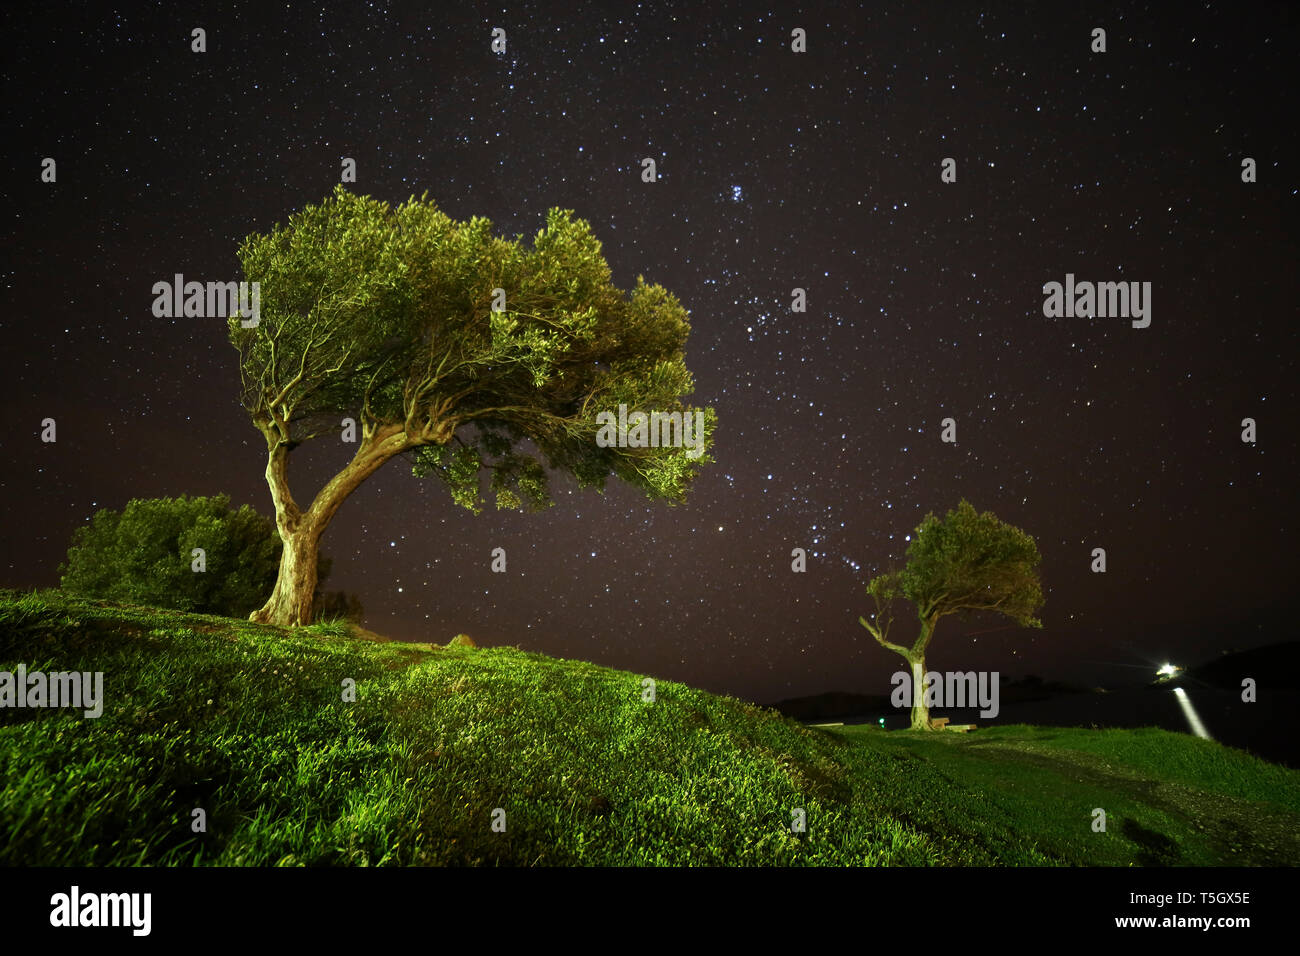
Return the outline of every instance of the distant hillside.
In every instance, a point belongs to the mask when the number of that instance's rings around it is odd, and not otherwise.
[[[883,713],[906,713],[894,707],[888,695],[865,695],[846,692],[827,692],[820,694],[782,700],[767,706],[792,719],[808,722],[815,721],[830,721]],[[1002,704],[1021,703],[1043,700],[1062,694],[1088,693],[1089,689],[1061,682],[1045,681],[1033,674],[1020,680],[1009,680],[1004,677],[999,688],[999,699]]]
[[[1288,641],[1248,650],[1225,654],[1219,658],[1189,669],[1188,677],[1222,689],[1240,689],[1243,678],[1254,678],[1259,689],[1270,687],[1300,689],[1300,641]]]
[[[892,709],[888,696],[870,696],[845,692],[827,692],[821,694],[781,700],[768,706],[780,713],[795,720],[804,721],[834,720],[846,717],[855,717]]]

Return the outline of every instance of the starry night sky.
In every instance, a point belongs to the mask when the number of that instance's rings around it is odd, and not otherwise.
[[[1151,678],[1150,664],[1283,640],[1295,595],[1297,144],[1293,108],[1297,21],[1287,4],[935,4],[910,1],[864,5],[582,4],[330,5],[6,4],[5,164],[0,585],[53,587],[73,530],[99,508],[121,509],[131,497],[222,494],[271,514],[263,442],[238,403],[238,360],[221,319],[154,319],[151,286],[178,273],[201,281],[238,279],[237,243],[330,194],[346,156],[358,162],[357,192],[395,203],[424,191],[455,219],[488,216],[500,235],[533,237],[550,207],[572,208],[592,225],[620,288],[642,275],[676,294],[693,316],[686,362],[697,378],[693,403],[718,409],[716,460],[677,508],[613,485],[604,496],[557,481],[555,507],[542,515],[464,509],[393,461],[346,502],[322,543],[336,565],[327,586],[359,593],[370,629],[401,639],[447,641],[453,634],[608,665],[762,701],[835,689],[882,695],[900,662],[859,627],[866,579],[903,559],[908,536],[929,510],[943,515],[963,498],[1034,535],[1043,554],[1044,630],[1027,632],[999,619],[943,620],[927,660],[935,670],[981,669],[1106,685]],[[1042,285],[1077,280],[1152,282],[1151,327],[1135,330],[1125,318],[1044,318]],[[350,447],[318,440],[293,456],[290,482],[300,502],[347,459]],[[490,573],[492,548],[506,548],[509,573]],[[809,549],[808,573],[791,572],[793,547]],[[1240,441],[1242,418],[1258,420],[1258,444]],[[1092,548],[1106,548],[1108,573],[1090,572]],[[940,420],[957,420],[957,444],[940,442]],[[57,444],[39,441],[44,417],[57,419]],[[39,182],[45,156],[57,160],[57,184]],[[1107,53],[1090,52],[1092,28],[1107,30]],[[1258,183],[1241,182],[1242,158],[1257,160]],[[641,182],[642,158],[656,159],[659,182]],[[190,52],[193,27],[207,30],[207,53]],[[807,30],[807,53],[790,51],[792,28]],[[957,183],[940,182],[943,158],[957,160]],[[507,52],[490,51],[492,28],[506,30]],[[807,312],[791,311],[793,288],[807,289]]]

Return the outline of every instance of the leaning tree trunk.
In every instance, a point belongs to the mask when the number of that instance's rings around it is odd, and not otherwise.
[[[300,527],[297,531],[287,536],[282,534],[283,548],[276,584],[272,594],[264,606],[250,615],[251,621],[291,627],[310,624],[317,581],[318,548],[321,533],[313,527]]]
[[[266,476],[276,510],[276,523],[284,545],[275,589],[265,605],[249,615],[250,621],[292,627],[311,623],[317,579],[318,547],[323,534],[343,501],[367,478],[391,458],[417,443],[406,436],[402,425],[375,427],[363,426],[363,440],[354,458],[322,488],[308,509],[301,512],[290,493],[287,477],[288,448],[286,442],[267,429],[269,452]],[[449,433],[441,436],[444,441],[450,437]]]

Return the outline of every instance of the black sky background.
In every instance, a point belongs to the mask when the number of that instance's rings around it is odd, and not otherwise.
[[[1044,629],[1030,632],[994,619],[944,620],[928,657],[935,670],[982,669],[1110,686],[1151,677],[1153,666],[1294,637],[1297,429],[1295,15],[1287,4],[678,4],[245,4],[5,5],[3,283],[0,585],[54,587],[72,532],[99,508],[121,509],[131,497],[226,494],[270,514],[262,440],[239,405],[237,356],[219,319],[154,319],[153,282],[238,279],[237,243],[330,194],[346,156],[358,161],[357,192],[396,203],[424,191],[453,217],[488,216],[500,234],[534,236],[550,207],[572,208],[592,225],[621,288],[641,274],[673,291],[692,314],[693,402],[718,409],[717,460],[676,508],[613,485],[604,496],[556,482],[557,506],[543,515],[467,511],[393,461],[346,502],[322,543],[336,563],[329,585],[360,594],[369,628],[400,639],[445,641],[455,634],[631,670],[761,701],[833,689],[884,694],[899,663],[858,626],[867,578],[903,560],[908,536],[928,511],[943,514],[963,498],[1034,535],[1043,554]],[[1151,327],[1135,330],[1126,319],[1045,319],[1042,286],[1070,272],[1080,280],[1152,282]],[[348,446],[316,441],[294,454],[290,482],[300,501],[348,457]],[[809,549],[808,573],[791,573],[791,548]],[[492,548],[506,548],[509,573],[490,573]],[[39,182],[43,157],[57,159],[57,184]],[[1240,441],[1242,418],[1258,420],[1258,444]],[[1107,549],[1108,573],[1089,571],[1093,547]],[[943,417],[957,419],[957,444],[939,441]],[[655,158],[660,182],[641,182],[641,158]],[[957,183],[940,183],[942,158],[957,159]],[[807,30],[808,53],[790,52],[792,28]],[[1107,30],[1107,53],[1089,52],[1093,27]],[[43,418],[57,419],[58,443],[40,442]],[[207,30],[207,53],[189,51],[193,27]],[[507,30],[507,53],[490,52],[492,28]],[[807,289],[808,312],[791,312],[792,288]],[[1240,181],[1245,156],[1258,161],[1258,183]]]

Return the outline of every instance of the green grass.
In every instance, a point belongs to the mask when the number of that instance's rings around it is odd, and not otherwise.
[[[230,619],[73,599],[55,592],[0,592],[0,669],[104,671],[105,709],[98,720],[58,709],[0,709],[0,865],[1144,865],[1287,864],[1300,857],[1300,775],[1208,741],[1166,732],[1010,727],[960,735],[806,728],[769,710],[663,679],[651,704],[642,700],[642,675],[505,648],[447,648],[360,640],[341,622],[291,631]],[[193,809],[206,811],[207,832],[191,831]],[[789,830],[795,808],[805,811],[806,833]],[[1107,811],[1106,833],[1092,831],[1093,810]],[[341,699],[346,678],[356,681],[356,702]],[[495,809],[505,810],[505,832],[492,829]]]

